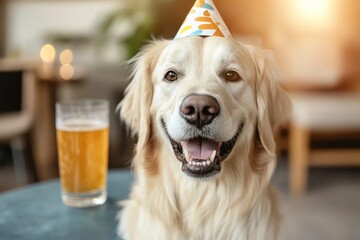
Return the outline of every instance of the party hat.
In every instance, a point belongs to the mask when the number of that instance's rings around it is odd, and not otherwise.
[[[203,36],[207,37],[211,36],[224,37],[232,36],[229,31],[214,4],[212,0],[196,0],[195,4],[194,4],[183,23],[176,35],[174,39],[182,38],[190,36]]]

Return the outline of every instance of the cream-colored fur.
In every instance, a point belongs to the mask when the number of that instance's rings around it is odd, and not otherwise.
[[[133,60],[134,70],[131,83],[128,88],[124,100],[120,103],[122,119],[127,123],[138,137],[133,164],[136,178],[129,199],[123,203],[123,208],[120,214],[119,234],[126,239],[150,239],[163,240],[177,239],[192,240],[205,239],[227,240],[231,239],[270,240],[277,238],[279,218],[275,195],[268,185],[276,164],[274,132],[286,117],[289,104],[288,99],[274,81],[275,73],[271,59],[266,51],[236,42],[230,39],[213,37],[207,38],[190,37],[171,41],[162,40],[154,41],[143,49]],[[162,118],[166,124],[169,135],[177,141],[186,135],[187,124],[179,115],[179,107],[184,97],[192,93],[212,95],[220,104],[220,114],[209,126],[213,135],[223,141],[234,135],[240,122],[244,124],[242,130],[229,156],[221,163],[222,169],[219,175],[209,179],[194,179],[182,173],[181,164],[175,156],[168,138],[161,123]],[[235,70],[243,79],[237,82],[228,82],[222,78],[220,73],[225,70]],[[169,69],[179,72],[179,80],[172,82],[164,81],[164,76]]]

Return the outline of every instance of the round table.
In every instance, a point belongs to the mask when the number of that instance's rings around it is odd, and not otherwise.
[[[127,199],[133,179],[133,174],[127,170],[110,170],[108,176],[108,197],[107,202],[103,205],[91,208],[73,208],[64,206],[61,200],[61,193],[59,180],[52,180],[35,184],[0,194],[0,239],[13,240],[33,240],[49,239],[53,240],[62,239],[69,239],[74,240],[78,239],[95,240],[117,239],[116,231],[117,223],[116,216],[120,209],[117,203],[120,200]]]

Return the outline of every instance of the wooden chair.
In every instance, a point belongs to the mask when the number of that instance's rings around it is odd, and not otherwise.
[[[35,111],[35,81],[34,72],[32,66],[27,63],[15,61],[4,60],[0,60],[0,141],[9,143],[11,147],[16,179],[18,184],[20,185],[37,180],[34,160],[32,155],[31,132],[33,126]]]
[[[293,111],[289,129],[289,144],[290,166],[290,187],[291,193],[295,196],[300,196],[305,193],[307,185],[308,175],[308,170],[310,166],[360,166],[360,147],[346,148],[312,149],[310,145],[312,139],[320,135],[326,138],[343,138],[356,136],[360,137],[360,93],[309,93],[307,94],[294,94],[290,95],[293,106]]]

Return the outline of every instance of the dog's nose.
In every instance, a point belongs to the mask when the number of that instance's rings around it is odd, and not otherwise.
[[[215,98],[208,95],[203,95],[193,94],[186,97],[183,101],[180,107],[180,113],[183,118],[189,123],[196,126],[196,127],[201,128],[205,125],[210,124],[213,119],[219,114],[220,108],[218,102]]]

